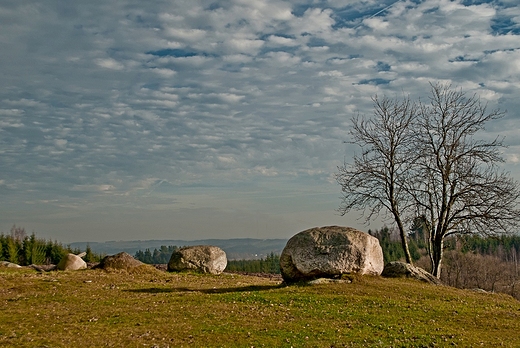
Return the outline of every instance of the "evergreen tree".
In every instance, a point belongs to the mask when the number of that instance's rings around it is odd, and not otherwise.
[[[162,245],[159,250],[155,248],[153,252],[148,249],[144,250],[146,251],[138,250],[133,257],[142,262],[152,264],[167,264],[169,261],[173,252],[179,248],[176,246],[166,246]]]
[[[89,244],[87,244],[85,252],[86,253],[83,259],[84,259],[85,262],[93,262],[95,261],[95,257]]]
[[[17,263],[17,265],[20,261],[19,255],[19,251],[20,247],[18,242],[12,236],[8,236],[10,237],[7,237],[6,250],[6,260],[13,263]]]
[[[146,249],[144,253],[144,258],[143,262],[149,264],[153,264],[153,260],[151,251],[148,249]]]

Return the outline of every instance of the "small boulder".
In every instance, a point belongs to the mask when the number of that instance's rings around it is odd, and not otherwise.
[[[69,253],[62,258],[56,267],[59,270],[65,271],[68,270],[75,270],[86,269],[87,265],[85,261],[81,258],[82,254],[78,255],[73,254]]]
[[[23,266],[18,265],[18,264],[6,261],[0,261],[0,266],[10,268],[20,268]]]
[[[411,278],[432,284],[441,285],[442,283],[439,279],[435,277],[423,269],[404,262],[395,261],[389,263],[385,265],[384,269],[381,275],[388,278],[397,278],[402,277]]]
[[[114,255],[110,255],[103,258],[100,262],[95,268],[100,268],[106,270],[110,269],[119,270],[128,270],[133,269],[139,267],[144,267],[149,266],[138,260],[129,254],[125,252],[121,252]]]
[[[338,278],[343,274],[353,273],[373,275],[380,275],[384,267],[383,254],[378,239],[368,234],[353,228],[336,226],[325,227],[308,229],[297,234],[288,241],[280,257],[280,267],[283,279],[287,283],[310,280],[321,278]]]
[[[174,252],[171,257],[168,264],[168,271],[194,271],[203,273],[220,274],[224,271],[227,265],[227,257],[225,252],[221,248],[214,246],[201,245],[197,246],[190,246],[181,248]]]

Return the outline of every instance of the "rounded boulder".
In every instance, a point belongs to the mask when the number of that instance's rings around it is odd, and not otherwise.
[[[56,268],[59,270],[65,271],[70,270],[75,270],[86,269],[87,267],[87,263],[80,257],[84,254],[77,255],[70,253],[69,253],[62,258],[58,264]]]
[[[121,252],[114,255],[110,255],[103,258],[97,268],[107,269],[126,270],[146,265],[143,262],[139,261],[129,254],[125,252]]]
[[[214,246],[200,245],[198,246],[191,246],[180,248],[173,253],[168,264],[168,271],[174,272],[185,271],[193,271],[202,273],[221,274],[225,269],[227,265],[227,257],[225,252],[221,248]]]
[[[343,274],[356,273],[364,275],[380,275],[384,267],[383,252],[378,239],[366,233],[350,227],[327,226],[309,229],[294,235],[287,243],[280,257],[280,267],[282,276],[285,282],[289,283],[293,282],[311,280],[319,278],[338,278]]]

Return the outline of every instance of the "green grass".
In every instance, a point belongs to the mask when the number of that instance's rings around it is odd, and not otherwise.
[[[520,347],[520,302],[505,295],[486,294],[426,284],[411,280],[374,277],[355,277],[352,284],[295,285],[287,287],[266,278],[227,274],[219,275],[179,274],[148,270],[132,273],[97,270],[39,273],[28,269],[18,270],[0,268],[0,346],[5,347],[296,347],[431,347],[457,346],[461,347],[488,346]]]

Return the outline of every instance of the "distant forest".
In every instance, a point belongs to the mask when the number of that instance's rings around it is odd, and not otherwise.
[[[228,260],[226,271],[237,272],[260,273],[265,273],[280,274],[280,270],[279,255],[272,252],[264,258],[249,260]],[[135,253],[134,257],[142,262],[149,264],[166,264],[168,263],[173,252],[180,248],[177,246],[161,246],[159,249],[155,248],[152,252],[150,249],[140,250]]]
[[[169,262],[170,258],[174,251],[175,251],[180,247],[174,246],[162,246],[158,249],[154,248],[153,252],[149,249],[145,249],[145,251],[139,250],[135,253],[134,258],[144,263],[151,264],[166,264]]]

